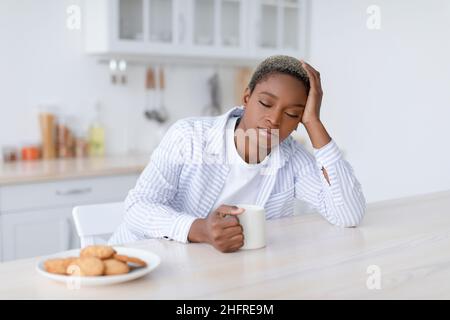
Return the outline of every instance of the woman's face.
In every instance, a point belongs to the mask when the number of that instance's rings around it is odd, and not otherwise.
[[[261,146],[261,142],[270,149],[270,147],[282,142],[285,139],[296,129],[301,120],[305,107],[307,99],[307,93],[304,84],[299,80],[292,76],[284,74],[273,74],[263,81],[258,83],[251,94],[248,87],[244,93],[243,102],[245,112],[240,122],[238,127],[245,131],[252,129],[257,131],[258,145]]]

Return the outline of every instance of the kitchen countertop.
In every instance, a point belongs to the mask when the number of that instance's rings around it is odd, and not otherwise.
[[[121,156],[114,156],[96,157],[73,159],[64,159],[29,161],[21,161],[10,163],[0,163],[0,186],[13,184],[42,182],[69,179],[98,176],[129,174],[140,174],[149,161],[151,155],[125,155]]]
[[[316,213],[267,221],[267,248],[224,254],[205,244],[183,244],[171,241],[153,239],[137,242],[128,246],[156,252],[162,259],[161,265],[145,277],[131,282],[111,286],[92,288],[86,287],[76,290],[69,290],[65,284],[54,282],[39,275],[34,268],[39,258],[0,263],[0,299],[157,299],[312,299],[316,298],[331,299],[412,299],[425,298],[450,299],[450,208],[450,191],[428,195],[383,202],[369,205],[364,221],[358,228],[342,228],[331,225]],[[367,284],[375,274],[368,274],[374,270],[380,274],[380,289],[369,289]]]

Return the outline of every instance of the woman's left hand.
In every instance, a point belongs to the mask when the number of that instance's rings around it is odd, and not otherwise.
[[[305,125],[316,122],[320,122],[320,110],[322,99],[323,94],[320,77],[320,73],[316,70],[310,65],[303,60],[300,60],[302,66],[306,71],[309,78],[310,84],[310,89],[307,100],[304,112],[302,117],[301,122]]]

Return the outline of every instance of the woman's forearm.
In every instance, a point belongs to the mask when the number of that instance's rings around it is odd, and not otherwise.
[[[315,120],[317,121],[312,121],[307,123],[303,123],[309,136],[313,147],[316,149],[319,149],[327,144],[331,141],[331,138],[325,128],[323,124],[320,120]]]
[[[315,149],[319,149],[327,144],[332,140],[325,128],[323,124],[320,120],[312,121],[313,122],[303,123],[306,129],[310,138],[312,144]],[[330,182],[328,174],[325,168],[323,166],[322,170],[323,174],[329,185],[330,185]]]

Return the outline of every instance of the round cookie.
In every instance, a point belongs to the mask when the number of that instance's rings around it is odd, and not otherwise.
[[[54,259],[50,259],[45,261],[44,263],[44,267],[47,272],[58,274],[62,274],[65,275],[66,273],[67,267],[77,258],[73,257],[67,257],[69,258]]]
[[[108,259],[103,261],[103,262],[105,266],[104,274],[107,275],[112,275],[125,274],[129,272],[130,270],[129,266],[125,263],[115,259]]]
[[[98,258],[94,257],[81,257],[83,258],[76,259],[69,264],[66,271],[67,274],[77,276],[99,276],[103,275],[105,268],[103,261]]]
[[[96,257],[100,259],[108,259],[112,257],[116,252],[113,248],[109,246],[99,245],[91,245],[93,246],[88,246],[82,249],[80,253],[80,257]]]
[[[138,265],[138,266],[143,267],[147,266],[147,263],[139,258],[131,257],[124,255],[114,254],[114,259],[127,263],[132,263]]]

